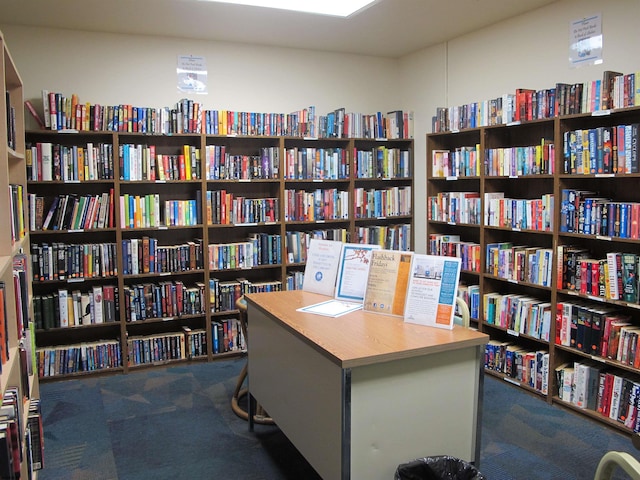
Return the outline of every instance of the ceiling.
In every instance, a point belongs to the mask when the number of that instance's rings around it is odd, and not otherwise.
[[[389,57],[399,57],[509,18],[538,8],[559,0],[378,0],[375,4],[348,18],[321,16],[264,8],[215,3],[199,0],[0,0],[0,24],[37,26],[116,33],[138,34],[255,44]]]

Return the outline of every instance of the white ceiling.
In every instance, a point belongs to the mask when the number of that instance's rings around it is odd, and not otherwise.
[[[378,0],[374,5],[346,19],[328,16],[319,16],[264,8],[215,3],[199,0],[0,0],[0,24],[40,26],[91,31],[153,35],[234,42],[390,57],[398,57],[447,40],[554,2],[559,0]]]

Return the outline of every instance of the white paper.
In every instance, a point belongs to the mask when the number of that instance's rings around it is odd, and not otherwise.
[[[298,309],[296,310],[301,312],[310,313],[333,317],[337,317],[362,308],[362,304],[347,302],[333,299]]]

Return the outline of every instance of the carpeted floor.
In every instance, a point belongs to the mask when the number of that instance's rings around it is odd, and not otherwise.
[[[233,413],[229,403],[237,375],[246,360],[239,358],[208,363],[198,363],[145,370],[125,375],[111,375],[45,383],[41,384],[41,393],[45,435],[45,467],[38,475],[38,480],[143,480],[147,479],[314,480],[319,478],[276,426],[257,425],[253,433],[248,431],[247,424]],[[593,421],[545,402],[502,381],[486,375],[485,383],[481,454],[478,469],[491,480],[521,479],[526,480],[592,480],[598,461],[607,450],[621,450],[636,454],[628,437]]]

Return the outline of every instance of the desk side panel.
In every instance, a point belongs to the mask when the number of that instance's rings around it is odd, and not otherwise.
[[[422,457],[438,455],[450,455],[468,461],[476,461],[477,444],[478,398],[481,371],[479,363],[478,347],[464,349],[357,368],[352,369],[351,410],[351,479],[392,479],[397,465]]]
[[[249,304],[248,351],[248,379],[250,392],[274,420],[282,431],[323,478],[332,479],[341,479],[342,451],[342,369],[284,328],[269,315]]]

